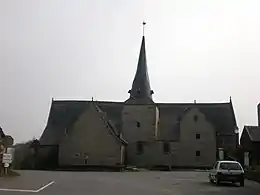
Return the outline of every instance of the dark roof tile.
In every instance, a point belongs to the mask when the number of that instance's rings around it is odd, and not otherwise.
[[[260,127],[256,126],[244,126],[244,129],[248,132],[249,138],[250,136],[251,141],[258,142],[260,142]]]

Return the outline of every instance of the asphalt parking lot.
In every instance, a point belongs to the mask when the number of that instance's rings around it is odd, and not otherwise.
[[[225,184],[218,186],[209,183],[208,178],[208,173],[204,172],[188,172],[184,171],[164,172],[60,172],[38,171],[20,171],[21,176],[13,178],[0,178],[0,194],[3,195],[33,194],[48,195],[55,195],[59,194],[66,195],[84,195],[88,194],[92,195],[131,195],[135,194],[146,195],[162,195],[166,194],[177,195],[210,195],[214,194],[229,195],[258,195],[260,192],[260,184],[246,180],[245,187],[239,187],[239,185]]]

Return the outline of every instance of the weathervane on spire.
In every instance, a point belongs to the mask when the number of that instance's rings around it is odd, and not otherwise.
[[[142,24],[143,24],[143,35],[144,37],[144,32],[146,23],[144,20]]]

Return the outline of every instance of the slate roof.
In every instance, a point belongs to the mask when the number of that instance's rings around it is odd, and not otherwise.
[[[243,131],[247,131],[248,134],[250,139],[252,140],[250,141],[256,142],[260,142],[260,127],[256,126],[244,126],[244,127]]]
[[[53,101],[51,107],[47,125],[40,139],[41,145],[55,145],[59,144],[60,139],[65,131],[70,131],[73,125],[81,114],[87,109],[89,108],[91,101],[75,101]],[[113,121],[114,129],[122,129],[121,128],[121,112],[123,104],[116,102],[97,102],[98,107],[107,114],[107,120]],[[115,130],[115,134],[119,135],[119,131]]]
[[[157,104],[159,111],[160,119],[159,130],[161,125],[163,129],[164,124],[160,124],[165,122],[166,126],[172,123],[172,128],[171,135],[166,135],[161,138],[165,139],[169,136],[172,138],[169,140],[179,140],[180,130],[180,122],[183,117],[190,109],[195,108],[199,109],[199,111],[205,114],[207,120],[214,125],[216,131],[219,136],[225,136],[234,135],[234,131],[237,126],[233,108],[232,101],[227,103],[192,103],[188,104],[182,103],[161,103]]]
[[[191,108],[198,108],[201,112],[205,114],[207,120],[213,124],[218,134],[223,136],[228,135],[234,135],[234,131],[237,125],[236,122],[232,102],[226,103],[186,103],[161,103],[155,104],[158,106],[159,110],[160,119],[159,128],[168,128],[170,133],[170,134],[161,135],[161,139],[178,140],[180,135],[179,122],[180,118]],[[89,106],[92,101],[53,101],[51,107],[48,121],[45,129],[40,139],[40,143],[43,145],[57,145],[59,141],[65,130],[70,130],[73,124],[77,119]],[[115,133],[118,137],[122,128],[121,114],[124,104],[123,102],[110,102],[100,101],[96,103],[100,109],[106,113],[107,119],[109,121],[111,121],[116,130]]]

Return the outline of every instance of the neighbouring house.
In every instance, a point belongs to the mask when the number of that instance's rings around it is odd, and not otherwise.
[[[247,162],[243,162],[249,166],[256,165],[260,165],[260,125],[259,127],[260,121],[260,115],[259,117],[260,111],[260,105],[259,103],[257,107],[258,113],[258,126],[250,126],[246,125],[244,126],[240,140],[240,143]]]
[[[49,163],[58,167],[67,166],[107,166],[130,165],[142,167],[165,166],[188,167],[210,167],[216,162],[218,148],[222,148],[226,154],[232,156],[236,151],[238,144],[238,137],[237,126],[231,97],[228,102],[218,103],[158,103],[154,102],[152,96],[154,92],[150,86],[146,57],[145,38],[143,35],[136,73],[132,85],[131,90],[128,91],[129,97],[126,101],[118,102],[100,101],[52,100],[50,111],[47,124],[39,141],[38,159],[43,162]],[[172,91],[176,91],[173,84]],[[162,84],[163,85],[170,85],[168,83]]]
[[[5,135],[1,127],[0,128],[0,142],[3,141],[3,140],[5,136]]]
[[[8,135],[5,135],[5,134],[2,128],[0,126],[0,164],[1,166],[2,165],[2,155],[6,152],[6,148],[13,146],[13,143],[14,141],[12,137]],[[2,167],[0,166],[0,168]]]
[[[6,135],[1,127],[0,128],[0,144],[2,144],[5,148],[10,147],[13,145],[14,141],[12,137],[13,136],[7,135]]]

